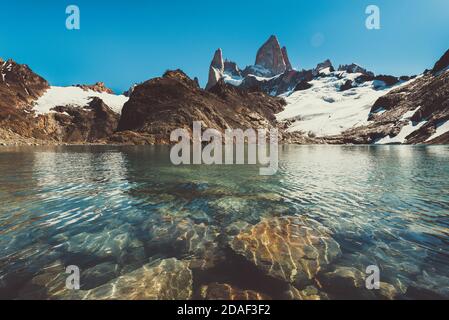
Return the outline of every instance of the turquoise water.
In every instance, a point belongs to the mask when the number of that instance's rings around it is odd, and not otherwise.
[[[260,284],[259,275],[233,274],[222,269],[232,270],[232,257],[228,257],[227,240],[232,226],[258,223],[262,218],[287,215],[299,215],[314,219],[330,229],[341,248],[342,256],[334,262],[335,266],[350,266],[363,271],[369,265],[379,265],[382,280],[398,288],[400,298],[449,297],[449,147],[445,146],[365,146],[280,146],[280,167],[277,176],[261,177],[256,166],[172,166],[169,160],[169,149],[165,147],[132,147],[85,146],[77,147],[0,148],[0,298],[22,298],[23,289],[48,266],[58,261],[66,265],[78,265],[83,272],[100,266],[104,272],[88,272],[81,279],[83,289],[92,289],[153,260],[167,258],[189,259],[204,254],[201,243],[188,250],[178,244],[176,231],[167,227],[166,220],[188,221],[191,226],[200,225],[215,230],[220,236],[206,239],[206,246],[215,250],[218,257],[214,267],[194,269],[194,289],[210,282],[230,282],[243,289],[256,289],[277,298],[276,293]]]

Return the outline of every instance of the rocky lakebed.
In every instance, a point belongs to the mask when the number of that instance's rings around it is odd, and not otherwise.
[[[449,297],[447,215],[449,203],[448,168],[449,149],[443,146],[379,146],[375,147],[285,146],[281,148],[279,174],[271,177],[260,177],[256,166],[172,166],[168,159],[169,148],[163,147],[63,146],[3,149],[0,153],[0,199],[2,203],[0,242],[3,251],[0,260],[0,298],[20,299],[288,299],[309,300],[332,299],[404,299]],[[66,289],[66,268],[73,265],[80,268],[81,289],[74,291]],[[370,290],[366,288],[367,267],[372,265],[380,268],[380,289]],[[420,176],[413,175],[420,167]]]

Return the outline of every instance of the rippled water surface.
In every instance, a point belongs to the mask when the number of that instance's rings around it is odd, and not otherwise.
[[[262,284],[267,279],[231,260],[228,243],[239,226],[255,225],[264,218],[297,215],[313,219],[330,229],[343,252],[329,269],[339,266],[353,267],[364,272],[368,265],[378,265],[381,271],[381,281],[391,284],[399,291],[398,298],[449,297],[449,146],[418,147],[400,146],[359,147],[345,146],[282,146],[280,152],[280,169],[276,176],[262,177],[256,166],[172,166],[169,159],[169,149],[164,147],[94,147],[0,148],[0,298],[42,298],[44,284],[36,277],[55,263],[80,266],[82,274],[82,289],[92,289],[159,259],[172,258],[189,261],[198,260],[196,264],[192,263],[194,289],[211,282],[230,283],[242,289],[254,289],[278,299],[277,292]],[[181,243],[186,238],[190,244]]]

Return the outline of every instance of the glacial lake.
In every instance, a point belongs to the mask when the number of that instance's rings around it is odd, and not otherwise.
[[[193,298],[198,298],[201,286],[213,283],[226,283],[244,290],[253,290],[279,300],[286,284],[267,275],[256,266],[234,253],[229,244],[240,229],[247,228],[274,217],[297,216],[313,220],[330,230],[342,253],[325,267],[329,272],[338,267],[354,268],[365,274],[367,266],[374,265],[380,269],[380,281],[395,287],[395,298],[449,298],[449,146],[279,146],[279,174],[272,176],[260,176],[257,166],[236,165],[226,166],[172,166],[168,147],[65,146],[59,147],[0,148],[0,297],[9,299],[52,298],[50,285],[51,275],[39,279],[52,265],[77,266],[81,273],[81,290],[91,290],[154,261],[172,258],[193,262]],[[352,298],[362,291],[359,298],[366,298],[363,292],[367,288],[348,288],[337,279],[328,293],[330,298]],[[320,284],[312,280],[311,284],[321,290]]]

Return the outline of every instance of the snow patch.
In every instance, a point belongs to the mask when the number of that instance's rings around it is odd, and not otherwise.
[[[428,121],[423,121],[418,123],[414,123],[410,121],[408,124],[403,127],[398,135],[394,137],[387,136],[376,141],[376,144],[401,144],[406,143],[406,137],[408,136],[417,130],[418,130]]]
[[[430,137],[426,140],[426,142],[430,141],[448,132],[449,132],[449,120],[446,121],[441,123],[442,124],[437,125],[436,132]]]
[[[258,65],[252,65],[254,66],[250,66],[250,69],[255,72],[259,73],[259,74],[267,76],[271,75],[271,71],[262,66]]]
[[[84,91],[84,90],[78,87],[61,87],[51,86],[35,103],[34,108],[37,114],[44,114],[52,112],[51,109],[58,106],[69,106],[67,105],[82,107],[87,106],[93,97],[98,97],[115,112],[120,114],[124,104],[130,99],[123,95],[116,95],[102,92],[98,92],[91,90]]]
[[[326,67],[328,68],[321,69],[319,70],[319,74],[322,75],[329,75],[331,74],[331,70],[330,67]]]
[[[242,84],[243,80],[243,78],[239,77],[234,77],[226,73],[224,73],[223,78],[224,82],[230,84],[234,86],[240,86]]]
[[[410,120],[410,118],[412,118],[415,113],[422,107],[420,106],[418,106],[415,110],[409,111],[405,113],[404,114],[401,118],[401,120]]]

